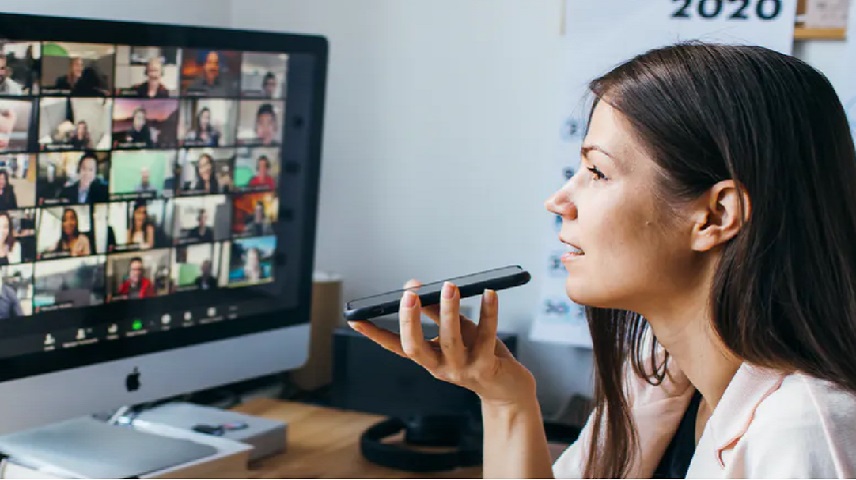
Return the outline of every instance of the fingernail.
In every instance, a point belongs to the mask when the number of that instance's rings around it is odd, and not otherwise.
[[[449,282],[445,282],[443,286],[442,295],[445,298],[450,299],[454,297],[454,286]]]
[[[416,294],[410,291],[406,291],[403,296],[403,305],[407,308],[411,308],[415,306],[416,302]]]
[[[494,304],[496,301],[497,296],[495,291],[490,289],[486,289],[484,292],[484,297],[488,304]]]
[[[358,331],[360,330],[360,326],[359,322],[348,321],[347,324],[348,322],[349,327],[356,331]]]

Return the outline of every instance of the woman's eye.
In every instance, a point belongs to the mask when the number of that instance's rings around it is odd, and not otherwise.
[[[591,167],[587,167],[588,170],[592,173],[594,181],[595,180],[602,180],[606,179],[606,177],[600,170],[593,166]]]

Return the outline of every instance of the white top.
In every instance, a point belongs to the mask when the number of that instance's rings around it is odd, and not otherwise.
[[[787,478],[856,478],[856,395],[827,382],[802,374],[787,375],[744,363],[738,370],[706,425],[690,465],[687,478],[751,478],[764,477]],[[625,380],[629,390],[631,412],[637,427],[640,449],[628,476],[632,478],[650,478],[672,438],[694,392],[685,375],[671,362],[672,382],[667,378],[662,385],[656,387],[630,373]],[[579,478],[582,474],[588,445],[591,435],[591,417],[576,443],[566,450],[552,467],[557,478]]]

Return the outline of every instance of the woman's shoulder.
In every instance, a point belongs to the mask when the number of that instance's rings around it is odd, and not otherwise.
[[[757,405],[754,423],[777,423],[781,422],[792,425],[833,426],[848,418],[856,418],[856,392],[850,391],[832,382],[801,373],[793,373],[784,377],[779,388],[774,391]],[[844,425],[856,441],[856,423],[850,422]]]
[[[783,461],[792,471],[802,470],[803,474],[810,476],[856,476],[856,421],[856,394],[833,383],[800,373],[785,375],[780,386],[759,403],[742,440],[746,450],[747,466],[756,465],[755,472],[768,471],[773,468],[785,468]],[[776,465],[774,458],[782,459]]]

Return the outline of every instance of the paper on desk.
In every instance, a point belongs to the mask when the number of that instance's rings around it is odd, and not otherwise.
[[[555,157],[552,161],[556,176],[550,180],[550,188],[557,189],[579,170],[580,151],[588,115],[587,103],[589,82],[618,64],[650,49],[686,40],[698,39],[711,42],[760,45],[785,53],[791,53],[797,0],[760,0],[749,2],[720,2],[692,0],[613,0],[600,2],[576,0],[566,0],[563,7],[565,17],[562,28],[564,46],[559,61],[560,90],[557,97]],[[562,219],[551,215],[544,228],[546,244],[543,263],[539,269],[542,276],[540,300],[529,337],[537,341],[555,342],[582,347],[591,347],[591,341],[582,308],[569,300],[563,289],[567,273],[559,258],[567,249],[558,239]]]

